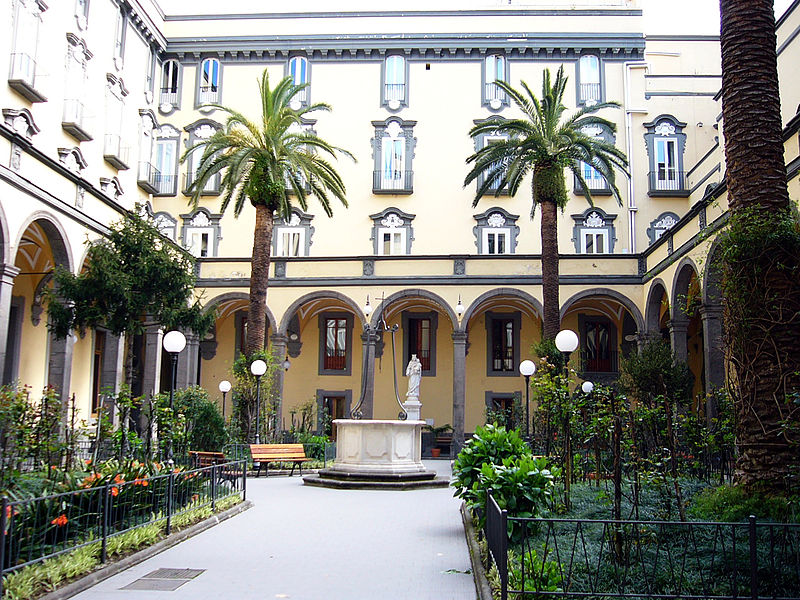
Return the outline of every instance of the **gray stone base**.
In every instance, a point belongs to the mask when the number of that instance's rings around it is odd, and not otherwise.
[[[305,485],[335,489],[371,489],[404,490],[447,487],[450,483],[448,478],[436,477],[435,471],[428,471],[413,473],[359,473],[345,472],[328,469],[322,469],[318,474],[305,476],[303,480]]]

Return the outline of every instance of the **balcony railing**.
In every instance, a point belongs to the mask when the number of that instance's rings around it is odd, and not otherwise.
[[[71,135],[78,141],[89,141],[93,139],[86,127],[86,108],[80,100],[74,99],[65,100],[62,121],[62,128]]]
[[[168,104],[177,107],[179,98],[178,90],[174,88],[161,88],[160,96],[159,100],[159,104]]]
[[[492,103],[504,103],[508,100],[506,94],[495,82],[485,83],[484,94],[484,101]]]
[[[328,349],[324,357],[324,363],[323,368],[326,370],[337,370],[342,371],[346,370],[346,350],[341,349],[335,350]]]
[[[145,161],[141,161],[138,166],[137,183],[141,189],[150,194],[159,194],[158,182],[160,178],[160,172],[150,163]]]
[[[601,177],[596,176],[587,178],[583,169],[583,165],[581,165],[582,173],[587,187],[592,193],[601,195],[606,194],[612,194],[609,185],[606,180]],[[584,188],[580,181],[575,176],[574,187],[574,191],[577,195],[583,193]]]
[[[619,352],[615,350],[598,350],[593,352],[585,351],[581,351],[580,357],[581,359],[581,371],[584,373],[619,373]]]
[[[386,83],[384,86],[384,96],[386,102],[396,101],[397,102],[403,102],[405,98],[405,83]]]
[[[579,93],[580,95],[579,102],[583,104],[590,102],[597,103],[601,101],[601,88],[600,83],[581,83],[579,86]]]
[[[684,197],[689,195],[689,191],[686,183],[686,173],[672,168],[659,167],[659,170],[648,172],[649,188],[649,195],[654,196],[673,196]]]
[[[177,192],[177,183],[178,177],[174,174],[167,174],[158,172],[155,178],[155,186],[157,190],[154,195],[175,195]]]
[[[38,71],[38,67],[34,57],[26,53],[12,53],[8,80],[8,84],[32,103],[45,102],[47,99],[42,90],[42,74]]]
[[[128,160],[129,148],[122,145],[121,138],[118,134],[106,134],[104,138],[104,160],[119,170],[128,170]]]
[[[413,192],[413,171],[387,170],[374,171],[373,182],[373,193],[409,194]]]
[[[210,195],[219,194],[220,188],[221,177],[220,173],[217,173],[208,180],[203,188],[201,195]],[[188,172],[184,176],[184,190],[188,195],[190,186],[194,183],[196,177],[196,173]]]
[[[200,86],[198,100],[200,104],[205,104],[218,103],[220,99],[219,87],[215,85],[211,86]]]

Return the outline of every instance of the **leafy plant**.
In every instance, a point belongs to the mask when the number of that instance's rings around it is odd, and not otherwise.
[[[534,548],[523,554],[522,559],[523,565],[520,564],[520,559],[514,551],[509,552],[509,588],[526,592],[545,592],[549,594],[534,594],[514,595],[517,597],[532,598],[536,599],[549,598],[551,594],[563,591],[561,585],[563,579],[560,566],[558,562],[542,560]]]

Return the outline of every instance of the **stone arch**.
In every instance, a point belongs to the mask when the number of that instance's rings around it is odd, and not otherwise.
[[[699,270],[693,260],[689,257],[685,257],[679,262],[673,282],[672,292],[670,296],[671,300],[671,318],[673,322],[684,322],[689,320],[686,310],[686,297],[693,274],[700,282]]]
[[[299,298],[292,303],[283,314],[279,327],[275,330],[278,335],[286,335],[291,320],[298,308],[307,302],[318,299],[335,299],[340,301],[353,310],[354,314],[361,320],[362,324],[366,323],[362,308],[353,300],[349,297],[339,292],[331,290],[321,290],[309,293]]]
[[[514,288],[496,288],[498,289],[488,291],[482,294],[472,302],[465,312],[462,318],[462,327],[465,329],[470,320],[475,314],[482,304],[491,299],[504,296],[510,296],[521,300],[529,304],[540,317],[543,313],[543,307],[540,301],[533,296],[521,290]]]
[[[4,264],[9,261],[14,259],[10,256],[9,237],[9,231],[6,216],[1,203],[0,206],[0,264]]]
[[[701,279],[701,286],[702,302],[704,306],[721,306],[723,298],[722,295],[722,273],[720,241],[719,237],[713,241],[708,252],[704,270]]]
[[[63,227],[57,219],[49,213],[42,211],[37,211],[29,216],[20,228],[16,242],[15,249],[19,249],[22,238],[29,226],[35,223],[41,227],[48,239],[55,263],[64,267],[75,273],[75,267],[73,263],[72,253],[68,237]]]
[[[645,329],[644,333],[650,334],[654,335],[659,332],[659,325],[661,308],[662,296],[669,302],[669,297],[666,284],[659,277],[653,280],[648,293],[645,311]]]
[[[221,303],[232,300],[244,300],[249,301],[249,294],[245,292],[228,292],[211,298],[202,309],[207,313],[214,309]],[[266,308],[266,315],[269,329],[273,332],[277,332],[277,322],[268,305]]]
[[[413,297],[421,297],[429,300],[441,308],[444,313],[449,317],[453,331],[458,331],[458,319],[454,311],[445,300],[435,293],[422,289],[407,289],[396,292],[385,298],[381,304],[377,306],[371,317],[371,326],[378,326],[382,306],[387,307],[393,302],[402,298]]]
[[[641,312],[631,299],[619,292],[608,288],[592,288],[578,292],[568,299],[562,306],[560,313],[560,317],[562,320],[571,307],[577,302],[582,299],[600,296],[604,296],[612,298],[618,301],[622,306],[626,308],[634,319],[639,333],[644,332],[645,322]]]

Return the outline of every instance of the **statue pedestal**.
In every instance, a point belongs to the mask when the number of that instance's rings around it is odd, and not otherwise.
[[[333,422],[337,432],[336,457],[334,464],[329,468],[320,470],[318,474],[304,477],[304,483],[309,485],[345,489],[409,489],[429,487],[447,487],[449,479],[437,478],[435,471],[428,471],[421,461],[421,429],[425,422],[417,420],[360,420],[338,419]]]
[[[422,404],[419,402],[419,398],[415,396],[412,396],[407,398],[407,399],[403,406],[407,413],[407,421],[419,421],[421,413],[421,408]]]

